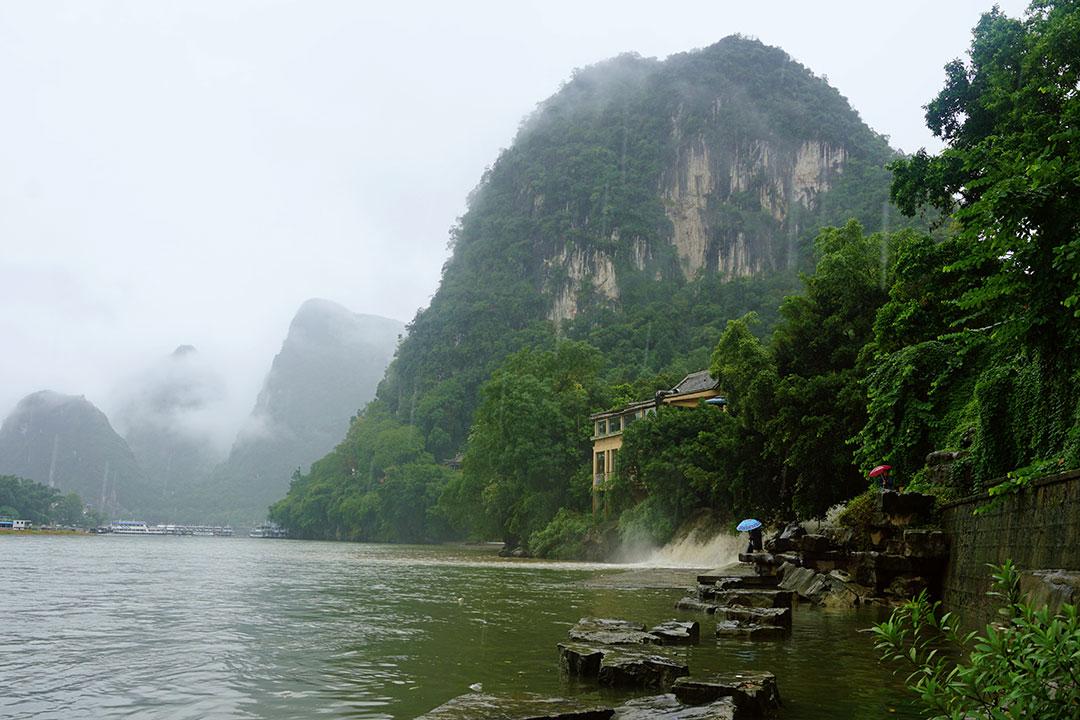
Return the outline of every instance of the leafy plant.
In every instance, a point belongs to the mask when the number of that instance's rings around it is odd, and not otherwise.
[[[993,570],[994,590],[990,594],[1001,602],[999,622],[987,625],[981,634],[976,632],[962,633],[957,615],[941,612],[940,602],[930,602],[925,592],[895,610],[889,620],[873,627],[876,647],[885,661],[903,664],[911,668],[905,683],[918,697],[927,717],[936,720],[1012,719],[1073,720],[1080,716],[1080,617],[1075,606],[1065,604],[1058,613],[1032,607],[1020,590],[1020,574],[1010,560]]]

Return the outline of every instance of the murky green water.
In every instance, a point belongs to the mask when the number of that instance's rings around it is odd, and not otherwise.
[[[0,536],[0,718],[247,718],[353,717],[362,718],[412,718],[481,682],[485,690],[597,695],[597,689],[573,684],[559,676],[555,646],[573,622],[585,615],[621,617],[650,623],[688,614],[672,610],[679,590],[595,588],[588,584],[601,573],[611,576],[611,567],[500,560],[488,549],[411,547],[217,538]],[[878,618],[874,614],[829,612],[799,607],[791,639],[776,643],[718,641],[708,636],[712,621],[703,617],[703,645],[685,650],[693,673],[764,668],[777,674],[787,719],[915,717],[895,679],[878,664],[868,636],[858,631]]]

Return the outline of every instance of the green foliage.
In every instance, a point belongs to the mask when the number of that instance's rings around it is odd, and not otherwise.
[[[533,554],[540,557],[561,560],[581,559],[585,554],[585,539],[592,526],[592,520],[588,515],[565,508],[561,508],[548,524],[530,536],[528,546]]]
[[[588,460],[592,425],[588,419],[591,409],[604,406],[603,388],[597,377],[603,360],[599,352],[587,344],[574,341],[560,341],[553,350],[524,349],[508,357],[481,389],[481,400],[465,452],[462,476],[448,511],[475,533],[494,530],[510,545],[520,544],[546,525],[561,508],[584,509],[581,496],[572,492],[569,481]]]
[[[878,518],[880,505],[880,489],[872,486],[866,490],[848,501],[837,517],[837,521],[840,525],[853,531],[853,541],[860,546],[865,546],[869,539],[869,533]]]
[[[289,528],[293,536],[320,539],[341,539],[392,542],[432,542],[448,537],[449,529],[437,506],[440,496],[455,475],[452,470],[436,463],[423,446],[423,438],[415,427],[401,425],[374,402],[363,415],[354,419],[344,440],[330,454],[313,464],[308,474],[295,473],[288,495],[271,507],[270,518]]]
[[[1036,718],[1050,720],[1076,718],[1080,713],[1080,620],[1076,606],[1064,605],[1057,614],[1031,606],[1020,590],[1020,575],[1010,561],[994,569],[995,595],[1001,602],[999,623],[987,625],[982,634],[962,632],[954,614],[940,612],[940,603],[930,603],[925,592],[894,611],[889,621],[874,626],[875,645],[884,660],[911,667],[905,683],[918,696],[926,717],[945,720]]]
[[[82,499],[75,493],[62,494],[57,490],[31,480],[13,476],[0,475],[0,516],[29,520],[36,525],[59,524],[67,526],[89,527],[97,524],[99,518],[96,514],[85,515]]]
[[[994,334],[1047,353],[1069,352],[1076,344],[1075,321],[1080,273],[1080,95],[1076,90],[1080,75],[1080,6],[1070,0],[1035,0],[1024,20],[1008,18],[997,8],[983,15],[974,31],[968,62],[956,60],[946,65],[946,85],[927,107],[927,125],[948,147],[935,157],[922,152],[894,163],[893,199],[908,215],[927,205],[953,214],[968,251],[952,265],[960,270],[983,264],[993,268],[985,283],[966,288],[957,300],[962,308],[985,313],[999,323]]]

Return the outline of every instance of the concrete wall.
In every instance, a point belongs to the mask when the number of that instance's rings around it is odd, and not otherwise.
[[[1080,471],[1072,471],[1036,482],[1019,494],[1009,496],[983,515],[973,515],[974,509],[988,503],[988,495],[977,496],[946,506],[943,515],[943,526],[952,544],[943,587],[943,599],[947,609],[959,612],[967,624],[983,624],[993,617],[995,606],[985,593],[991,588],[988,564],[999,564],[1010,558],[1021,570],[1030,572],[1051,569],[1080,571]]]

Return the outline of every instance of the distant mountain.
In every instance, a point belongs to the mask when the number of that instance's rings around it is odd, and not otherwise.
[[[86,502],[113,514],[129,511],[142,511],[152,499],[153,493],[147,486],[145,475],[126,442],[113,429],[104,413],[83,397],[69,396],[46,390],[24,397],[0,427],[0,474],[15,475],[42,483],[65,492],[74,491]]]
[[[307,467],[332,449],[344,435],[352,416],[374,397],[377,386],[393,357],[399,338],[406,331],[403,322],[376,316],[356,314],[331,301],[316,299],[305,301],[293,320],[281,349],[274,359],[249,420],[233,446],[227,460],[217,468],[210,483],[201,492],[209,517],[222,517],[237,521],[263,519],[269,505],[286,494],[294,470]]]
[[[182,345],[136,376],[125,380],[113,416],[116,427],[126,440],[153,488],[159,492],[166,507],[177,497],[208,478],[216,465],[224,459],[226,453],[219,449],[220,419],[226,396],[225,381],[201,357],[192,345]]]

